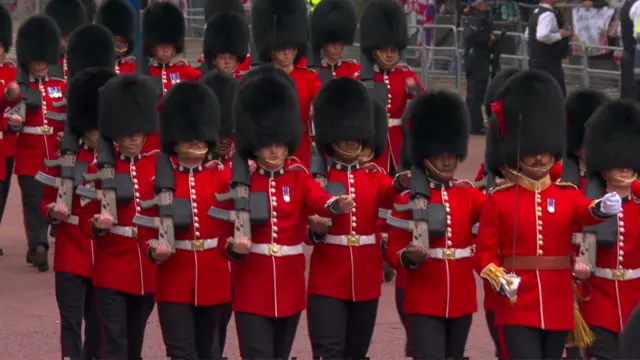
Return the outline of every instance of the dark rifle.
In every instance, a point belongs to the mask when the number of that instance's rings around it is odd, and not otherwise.
[[[319,45],[311,43],[310,51],[310,55],[308,59],[308,67],[316,71],[321,82],[323,84],[333,79],[333,74],[331,70],[327,68],[323,69],[322,66],[322,51]]]
[[[384,82],[375,82],[375,76],[374,65],[371,58],[369,54],[361,54],[361,61],[360,80],[367,89],[371,98],[380,102],[380,104],[387,104],[388,100],[388,88]]]
[[[158,243],[168,245],[175,254],[175,244],[174,209],[173,204],[175,189],[175,179],[173,166],[169,157],[165,153],[160,153],[157,158],[156,166],[155,185],[155,197],[151,200],[143,201],[139,202],[142,209],[149,209],[153,207],[157,207],[160,215],[156,218],[152,218],[140,215],[134,215],[133,223],[137,225],[158,230]]]
[[[427,208],[430,195],[430,190],[428,186],[428,180],[425,171],[414,164],[411,168],[411,200],[406,204],[394,204],[395,211],[400,212],[405,212],[412,211],[412,220],[403,220],[390,215],[386,217],[388,225],[407,231],[412,231],[412,241],[422,243],[426,249],[429,249],[429,238],[428,215]]]
[[[317,147],[312,150],[310,167],[310,171],[315,180],[324,188],[327,193],[333,196],[338,196],[346,194],[346,187],[343,183],[335,182],[328,182],[328,165],[325,156],[321,154]],[[329,226],[331,226],[331,219],[329,219]]]
[[[76,189],[76,194],[89,199],[101,201],[101,212],[107,212],[113,219],[114,224],[117,224],[118,220],[116,197],[116,161],[115,148],[113,142],[109,139],[105,138],[101,138],[99,142],[97,159],[98,171],[93,174],[84,174],[84,180],[88,183],[100,182],[100,189],[96,190],[85,186],[81,186]]]
[[[243,237],[245,237],[251,241],[251,227],[252,219],[261,222],[268,220],[268,202],[266,193],[250,192],[251,176],[247,160],[243,158],[235,151],[232,158],[232,171],[231,188],[229,192],[215,195],[217,201],[222,202],[233,200],[233,210],[229,211],[211,207],[208,212],[209,216],[216,219],[233,223],[234,225],[234,242]]]
[[[26,110],[36,110],[42,106],[42,96],[39,90],[29,87],[30,79],[29,72],[21,66],[19,66],[16,76],[16,81],[19,87],[22,98],[22,100],[10,110],[4,112],[6,113],[19,115],[22,119],[26,119]]]

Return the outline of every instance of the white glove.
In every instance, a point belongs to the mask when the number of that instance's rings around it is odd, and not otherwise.
[[[614,215],[618,213],[622,210],[622,201],[619,195],[615,193],[608,193],[602,198],[600,208],[601,212],[607,215]]]

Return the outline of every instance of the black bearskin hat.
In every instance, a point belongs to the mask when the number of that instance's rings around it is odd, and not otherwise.
[[[598,174],[608,169],[619,168],[629,168],[640,172],[640,154],[637,150],[640,140],[640,105],[633,101],[618,100],[610,102],[599,109],[592,115],[587,124],[588,128],[584,145],[587,171],[591,174]]]
[[[116,61],[115,44],[112,36],[108,29],[101,25],[93,24],[89,24],[81,27],[74,31],[69,38],[67,49],[67,65],[69,78],[73,77],[76,73],[91,67],[103,67],[113,69]]]
[[[13,44],[13,26],[12,19],[11,15],[7,9],[4,5],[0,5],[0,43],[4,48],[5,53],[9,52]]]
[[[405,12],[401,5],[396,0],[372,0],[364,11],[360,21],[360,30],[361,52],[368,56],[372,56],[372,52],[377,49],[388,47],[394,47],[401,51],[407,47],[408,43],[408,30]]]
[[[207,22],[215,15],[219,13],[232,13],[240,15],[244,18],[245,12],[244,7],[241,0],[207,0],[204,8],[205,20]]]
[[[311,36],[314,47],[319,48],[324,44],[333,43],[343,43],[346,45],[352,45],[354,41],[355,33],[358,24],[358,20],[355,8],[351,0],[322,0],[316,7],[311,15],[310,22]]]
[[[252,6],[252,33],[258,54],[256,54],[259,61],[270,64],[272,51],[289,48],[293,48],[297,50],[296,61],[305,56],[308,49],[308,40],[309,33],[307,15],[307,6],[305,0],[255,0]]]
[[[270,65],[262,65],[247,73],[240,83],[236,100],[234,104],[234,116],[236,123],[236,150],[243,158],[255,159],[255,151],[264,146],[275,143],[283,143],[288,147],[289,155],[294,155],[300,143],[302,135],[302,122],[295,84],[287,73]]]
[[[399,168],[397,172],[407,171],[411,169],[412,163],[411,164],[411,159],[408,153],[408,144],[406,141],[402,143],[400,154],[400,161]]]
[[[403,120],[403,128],[405,132],[405,141],[408,147],[408,154],[412,163],[421,166],[425,158],[444,153],[454,153],[463,161],[467,155],[470,130],[470,120],[467,108],[460,96],[454,93],[442,90],[425,92],[411,103]]]
[[[565,106],[567,121],[567,142],[566,155],[572,157],[576,157],[576,153],[583,145],[585,133],[585,125],[587,121],[598,108],[609,101],[608,95],[600,91],[588,89],[583,89],[574,92],[568,95]]]
[[[160,44],[169,44],[175,46],[177,54],[183,53],[185,44],[185,20],[182,12],[177,6],[172,3],[166,2],[156,2],[144,11],[142,24],[143,30],[142,40],[144,49],[144,55],[149,57],[153,56],[153,49]]]
[[[46,6],[44,10],[44,14],[49,16],[54,19],[60,30],[61,36],[69,36],[73,31],[87,22],[85,9],[79,0],[51,0]]]
[[[217,13],[206,24],[203,46],[203,52],[206,63],[211,64],[216,56],[222,54],[231,54],[236,56],[238,63],[244,62],[249,50],[250,33],[248,25],[242,16],[234,13]]]
[[[44,61],[51,65],[59,63],[61,46],[60,31],[54,20],[50,17],[45,15],[35,15],[30,17],[23,22],[18,30],[16,44],[17,61],[21,66],[25,66],[28,61]]]
[[[108,0],[99,7],[96,16],[96,23],[104,26],[110,30],[113,36],[120,36],[127,42],[128,48],[125,55],[128,55],[132,53],[135,47],[136,27],[136,11],[126,0]]]
[[[513,76],[502,86],[496,97],[496,106],[501,109],[499,114],[494,109],[494,116],[498,132],[500,133],[503,158],[506,166],[515,169],[519,168],[519,162],[524,156],[545,153],[553,153],[557,161],[561,159],[565,149],[566,135],[566,126],[563,96],[561,89],[555,80],[548,74],[534,70],[527,70]]]
[[[210,88],[216,96],[220,105],[220,128],[219,132],[221,136],[233,137],[234,132],[233,105],[236,98],[238,87],[238,81],[232,75],[218,71],[211,71],[204,76],[201,80],[204,84]]]
[[[210,149],[214,149],[218,141],[218,136],[220,128],[220,105],[216,96],[209,87],[199,82],[188,81],[176,84],[166,93],[161,102],[160,123],[160,131],[163,153],[170,155],[176,155],[174,148],[177,142],[199,140],[206,142]]]
[[[79,137],[83,136],[87,132],[98,128],[99,104],[99,99],[100,89],[111,79],[117,75],[113,68],[94,67],[79,72],[68,81],[67,110],[68,119],[67,123],[72,131]]]
[[[112,140],[140,133],[148,134],[158,131],[158,96],[157,92],[147,79],[140,75],[134,74],[122,74],[110,80],[101,90],[99,101],[99,130],[102,135]]]
[[[369,146],[373,149],[374,153],[374,158],[379,158],[383,154],[386,149],[388,134],[389,118],[385,107],[380,101],[372,100],[373,110],[373,114],[374,134]]]
[[[485,171],[491,173],[497,177],[503,177],[502,173],[500,169],[505,163],[501,147],[500,134],[496,124],[495,120],[491,120],[492,114],[491,105],[496,99],[497,94],[505,83],[513,76],[520,73],[520,69],[513,68],[506,69],[497,74],[489,84],[485,94],[484,105],[484,114],[487,119],[489,127],[487,131],[485,143]]]
[[[361,141],[365,146],[374,136],[373,112],[372,101],[368,94],[367,90],[361,82],[347,77],[339,77],[328,82],[320,89],[313,103],[314,115],[314,123],[316,135],[316,142],[322,152],[330,156],[333,154],[332,144],[342,141],[353,140]]]

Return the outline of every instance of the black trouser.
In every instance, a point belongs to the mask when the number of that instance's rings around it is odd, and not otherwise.
[[[467,315],[456,318],[447,318],[415,314],[407,314],[408,320],[408,331],[413,352],[413,359],[428,360],[440,360],[449,359],[460,360],[464,358],[464,352],[472,320],[472,315]]]
[[[489,60],[483,53],[478,54],[474,53],[465,56],[465,60],[467,87],[466,103],[470,115],[471,123],[471,133],[478,133],[484,130],[484,117],[482,113],[482,107],[490,77]]]
[[[412,352],[409,340],[407,324],[407,317],[403,310],[404,302],[405,290],[403,289],[396,288],[395,293],[396,309],[400,318],[402,324],[405,330],[405,357],[411,357]]]
[[[550,75],[556,80],[560,87],[563,93],[566,94],[565,79],[564,72],[562,66],[562,59],[529,58],[529,68],[540,71],[545,72]]]
[[[230,302],[228,303],[219,305],[220,307],[220,312],[218,320],[218,325],[216,329],[214,339],[213,346],[213,350],[214,358],[216,358],[215,355],[219,355],[220,359],[223,355],[226,342],[228,324],[231,318],[232,314],[232,303]]]
[[[196,307],[195,305],[166,302],[158,302],[158,312],[163,338],[166,348],[168,357],[173,360],[200,360],[219,359],[221,354],[214,354],[213,349],[214,337],[223,308],[228,306],[229,304]]]
[[[594,326],[590,326],[591,331],[594,333],[595,341],[587,350],[588,357],[586,358],[600,360],[618,360],[620,357],[620,342],[619,338],[620,334],[608,330],[601,327]]]
[[[48,241],[47,232],[48,224],[41,212],[41,204],[43,197],[44,189],[44,185],[30,176],[19,175],[18,180],[21,190],[21,194],[23,210],[23,216],[25,223],[25,227],[29,249],[33,250],[38,246],[43,246],[48,249]]]
[[[239,346],[242,359],[261,360],[280,360],[289,359],[300,317],[300,313],[288,317],[276,318],[267,317],[248,313],[240,313],[236,312],[235,317]]]
[[[489,310],[485,310],[485,317],[490,333],[492,339],[494,343],[496,351],[496,356],[499,360],[503,360],[502,351],[497,327],[495,324],[495,313]]]
[[[624,50],[621,57],[621,63],[620,72],[621,76],[620,80],[621,88],[621,98],[626,99],[633,99],[634,96],[636,96],[637,89],[635,89],[635,58],[636,52],[635,48],[628,50]]]
[[[101,342],[101,332],[95,300],[95,295],[91,278],[71,273],[61,272],[55,272],[55,283],[56,297],[61,319],[61,352],[63,357],[75,360],[79,359],[92,360],[100,355],[99,349]],[[82,343],[82,328],[83,318],[85,323],[84,334],[84,347]]]
[[[307,320],[314,359],[332,360],[337,359],[361,360],[367,356],[375,325],[379,299],[355,302],[348,300],[337,299],[325,296],[309,295],[308,299]]]
[[[15,157],[8,157],[4,160],[6,160],[6,176],[5,180],[0,180],[0,225],[2,222],[3,216],[7,201],[11,185],[14,163]]]
[[[566,354],[565,359],[571,359],[578,360],[583,359],[583,357],[581,352],[582,348],[573,346],[569,346],[565,348],[565,352]]]
[[[96,287],[95,290],[102,330],[102,342],[103,346],[101,358],[109,360],[128,360],[141,359],[141,355],[146,325],[155,303],[153,294],[141,295],[134,295],[111,289]]]
[[[501,326],[499,329],[503,340],[506,352],[505,356],[510,360],[538,360],[542,359],[551,360],[561,359],[563,354],[566,340],[568,336],[568,331],[556,331],[520,326],[510,326]]]

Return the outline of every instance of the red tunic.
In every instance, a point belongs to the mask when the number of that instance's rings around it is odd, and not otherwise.
[[[81,226],[80,219],[84,217],[82,214],[85,210],[85,205],[87,205],[87,201],[76,195],[73,199],[71,211],[71,215],[67,221],[60,222],[56,226],[56,241],[53,268],[55,272],[64,272],[71,273],[87,277],[92,277],[93,271],[94,247],[95,243],[93,237],[84,232]],[[56,202],[58,190],[52,187],[45,186],[44,194],[42,202],[42,212],[44,217],[48,219],[48,205]],[[76,159],[77,163],[84,162],[90,164],[95,160],[95,152],[85,144],[81,144],[81,147]],[[46,173],[54,177],[60,177],[60,167],[47,169]]]
[[[36,109],[27,109],[25,122],[17,141],[17,151],[15,163],[15,175],[35,176],[37,172],[44,169],[44,159],[57,159],[58,143],[58,138],[64,130],[64,126],[66,118],[66,107],[62,106],[57,108],[52,105],[63,100],[66,89],[66,82],[61,79],[47,77],[42,82],[30,81],[29,87],[40,91],[42,99],[42,105]]]
[[[251,56],[252,55],[248,54],[244,62],[240,63],[233,72],[236,78],[237,79],[241,79],[243,75],[249,71],[251,66]],[[198,58],[197,62],[200,66],[203,64],[204,60],[204,56],[202,56]]]
[[[126,73],[134,73],[136,69],[136,58],[132,56],[126,56],[128,57],[124,57],[117,59],[116,66],[115,64],[114,70],[117,74]]]
[[[142,295],[155,292],[156,286],[156,265],[150,261],[139,244],[137,233],[137,228],[132,221],[134,216],[141,212],[139,202],[141,193],[148,192],[141,186],[150,186],[152,178],[155,174],[156,156],[138,156],[132,159],[119,155],[116,166],[116,172],[122,174],[130,174],[134,185],[133,200],[127,203],[117,203],[118,225],[108,233],[95,239],[96,240],[94,264],[94,286],[111,289],[135,295]],[[84,213],[82,222],[83,230],[88,234],[92,234],[91,230],[92,216],[100,212],[100,201],[92,201]],[[126,236],[115,233],[120,230],[125,230],[133,234]],[[89,167],[90,174],[96,172],[95,164]]]
[[[182,243],[189,242],[193,246],[208,244],[206,249],[193,250],[177,249],[175,254],[158,266],[157,285],[155,297],[156,301],[189,304],[200,306],[211,306],[232,301],[228,260],[223,257],[215,245],[220,243],[220,237],[223,232],[228,233],[233,230],[224,231],[225,227],[232,227],[232,223],[222,222],[206,215],[210,207],[221,207],[215,200],[215,194],[227,192],[230,180],[228,173],[201,167],[191,171],[177,165],[174,172],[176,188],[174,198],[190,199],[193,222],[187,229],[175,229],[175,241]],[[141,233],[140,240],[144,253],[148,254],[149,246],[146,241],[158,238],[157,231],[140,228]],[[153,179],[150,185],[144,187],[145,192],[140,194],[142,199],[152,199],[154,195]],[[158,214],[157,207],[144,213],[155,218]]]
[[[0,157],[15,157],[17,145],[17,133],[8,131],[4,128],[0,130],[3,133],[0,136]],[[2,85],[2,90],[0,94],[4,94],[5,89],[11,82],[15,81],[17,70],[16,64],[8,60],[4,60],[0,65],[0,82]],[[3,100],[3,105],[1,110],[4,112],[7,106],[11,106],[14,104],[9,104],[4,101],[4,96],[0,95]]]
[[[634,197],[629,200],[624,200],[622,212],[617,215],[618,231],[618,240],[612,248],[598,248],[596,258],[596,273],[589,278],[588,283],[591,288],[591,298],[581,302],[581,312],[585,320],[590,325],[600,327],[619,334],[626,324],[633,310],[640,301],[640,200]],[[635,279],[621,278],[614,280],[615,275],[632,272]]]
[[[479,274],[490,264],[502,265],[502,259],[513,255],[522,256],[572,256],[572,237],[575,227],[593,225],[605,220],[594,216],[594,203],[587,198],[572,184],[554,183],[547,177],[537,183],[521,176],[520,185],[510,184],[496,188],[489,197],[482,214],[474,259],[475,268]],[[572,287],[572,268],[559,270],[515,270],[516,274],[521,277],[516,304],[511,305],[506,297],[496,298],[496,325],[516,325],[551,330],[572,330],[574,326],[573,308],[574,298]],[[514,250],[514,228],[517,224],[517,244]],[[517,212],[515,208],[516,193],[518,197]]]
[[[312,113],[312,103],[322,85],[317,73],[311,69],[299,67],[296,67],[289,73],[295,82],[297,90],[303,126],[303,132],[300,144],[297,151],[294,155],[300,161],[302,165],[308,168],[310,164],[312,141],[311,143],[312,129],[312,123],[310,120]]]
[[[383,278],[383,266],[379,239],[375,238],[378,231],[378,208],[391,208],[398,193],[393,185],[392,179],[383,172],[369,172],[358,165],[347,166],[335,162],[328,174],[328,181],[345,184],[349,195],[353,197],[356,211],[333,218],[331,227],[323,243],[315,245],[310,260],[310,265],[308,291],[309,295],[320,295],[344,300],[359,301],[373,300],[380,297]],[[348,240],[354,235],[358,243],[352,243]]]
[[[251,175],[251,192],[268,192],[271,201],[269,205],[271,213],[268,225],[252,224],[251,229],[254,251],[233,264],[234,285],[233,310],[269,317],[287,317],[301,312],[306,308],[305,259],[302,249],[303,240],[306,236],[307,213],[311,212],[326,216],[331,216],[325,207],[331,198],[309,174],[303,171],[281,170],[273,173],[259,169]],[[259,247],[266,248],[269,244],[282,247],[283,256],[274,256],[258,253]],[[221,250],[225,256],[229,256],[226,250],[227,236],[223,236]]]
[[[478,189],[447,185],[446,188],[439,184],[432,188],[429,204],[449,204],[448,218],[450,218],[450,224],[447,229],[448,234],[443,237],[430,237],[430,251],[444,253],[448,251],[458,253],[457,258],[447,259],[438,258],[436,254],[415,269],[407,269],[407,279],[404,302],[404,312],[408,314],[417,314],[450,318],[454,318],[475,313],[477,309],[477,302],[469,299],[476,299],[476,284],[471,257],[474,247],[474,240],[471,234],[472,227],[479,220],[481,211],[486,200],[486,195]],[[395,267],[402,267],[400,256],[403,250],[411,241],[411,233],[397,228],[390,228],[389,241],[387,248],[387,257]],[[404,192],[395,203],[406,204],[410,199],[410,192]],[[393,211],[392,216],[403,219],[411,220],[411,212],[400,213]]]
[[[327,63],[323,60],[321,66],[322,69],[328,69],[332,70],[333,78],[342,77],[354,77],[360,70],[360,64],[358,64],[356,60],[350,59],[342,59],[332,66]]]

